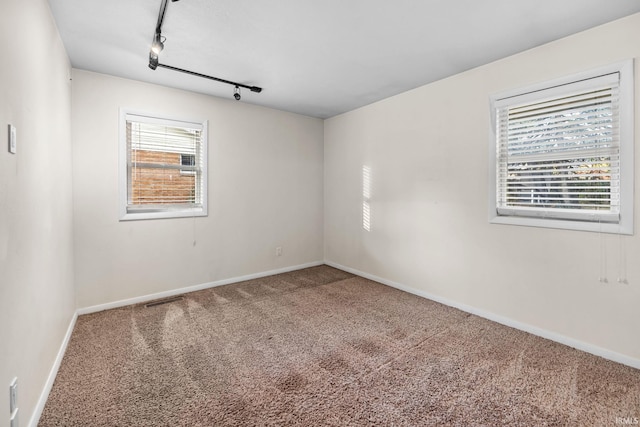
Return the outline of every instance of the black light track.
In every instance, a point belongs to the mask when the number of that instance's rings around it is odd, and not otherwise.
[[[156,28],[156,33],[159,34],[161,33],[162,27],[167,6],[167,0],[162,0],[158,18]],[[175,2],[180,0],[172,0],[172,2]]]
[[[164,64],[158,63],[157,66],[163,68],[188,74],[203,78],[205,78],[227,84],[248,89],[253,92],[261,93],[262,88],[254,86],[249,86],[244,84],[231,81],[220,78],[207,75],[184,69],[179,68]]]

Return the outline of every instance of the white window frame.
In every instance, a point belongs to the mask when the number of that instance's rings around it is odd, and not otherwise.
[[[164,115],[147,113],[121,107],[119,116],[119,217],[120,221],[172,218],[199,217],[208,215],[207,187],[208,179],[207,167],[208,159],[208,120],[190,120],[178,119]],[[202,146],[201,150],[202,164],[202,178],[200,187],[201,197],[201,203],[196,207],[179,207],[155,208],[146,210],[130,209],[128,201],[129,173],[127,161],[128,155],[126,122],[131,119],[143,122],[174,126],[192,127],[201,129]]]
[[[489,160],[489,223],[599,232],[633,235],[634,197],[634,69],[633,59],[621,62],[539,84],[490,95],[491,121]],[[535,96],[535,92],[557,90],[558,95],[563,94],[563,86],[613,73],[619,73],[619,112],[620,152],[620,216],[615,222],[606,222],[596,218],[588,219],[555,218],[551,215],[547,216],[523,216],[504,213],[498,213],[497,195],[498,187],[497,180],[498,152],[497,105],[507,99],[524,95]]]

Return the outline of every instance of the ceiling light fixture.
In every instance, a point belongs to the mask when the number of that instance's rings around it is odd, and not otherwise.
[[[159,59],[158,54],[156,54],[152,49],[149,54],[149,68],[153,69],[151,70],[156,70],[159,64]]]
[[[155,70],[159,67],[188,74],[199,77],[204,78],[235,86],[234,91],[234,98],[237,100],[241,100],[240,87],[248,89],[252,92],[260,93],[263,89],[260,87],[247,85],[216,77],[211,76],[164,64],[159,63],[159,53],[164,49],[164,45],[166,38],[161,35],[162,28],[167,6],[167,0],[161,0],[161,4],[155,32],[149,55],[149,68]],[[179,0],[172,0],[173,3]]]
[[[164,48],[164,41],[166,41],[165,37],[163,41],[163,38],[160,33],[156,33],[154,37],[154,40],[152,44],[151,51],[153,51],[157,56]]]

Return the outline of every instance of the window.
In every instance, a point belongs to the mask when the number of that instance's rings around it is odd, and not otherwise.
[[[493,130],[491,147],[493,160],[490,202],[490,221],[496,223],[536,226],[628,234],[633,234],[633,63],[629,61],[587,73],[519,90],[492,96]]]
[[[120,161],[120,220],[207,216],[207,193],[206,189],[207,177],[207,122],[181,121],[121,110]]]

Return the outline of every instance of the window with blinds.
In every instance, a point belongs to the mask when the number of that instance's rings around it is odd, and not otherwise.
[[[121,189],[121,219],[139,219],[162,218],[206,215],[206,155],[207,129],[206,122],[187,122],[125,112],[121,114]]]
[[[495,157],[495,217],[522,217],[543,220],[560,220],[564,223],[550,222],[555,227],[589,229],[583,226],[566,226],[568,222],[596,223],[603,231],[603,225],[609,225],[605,231],[628,232],[632,217],[633,195],[631,190],[633,182],[633,131],[627,128],[633,124],[632,101],[632,87],[627,80],[633,74],[623,67],[574,79],[494,99],[495,129],[494,141]],[[539,220],[535,225],[546,225]]]

